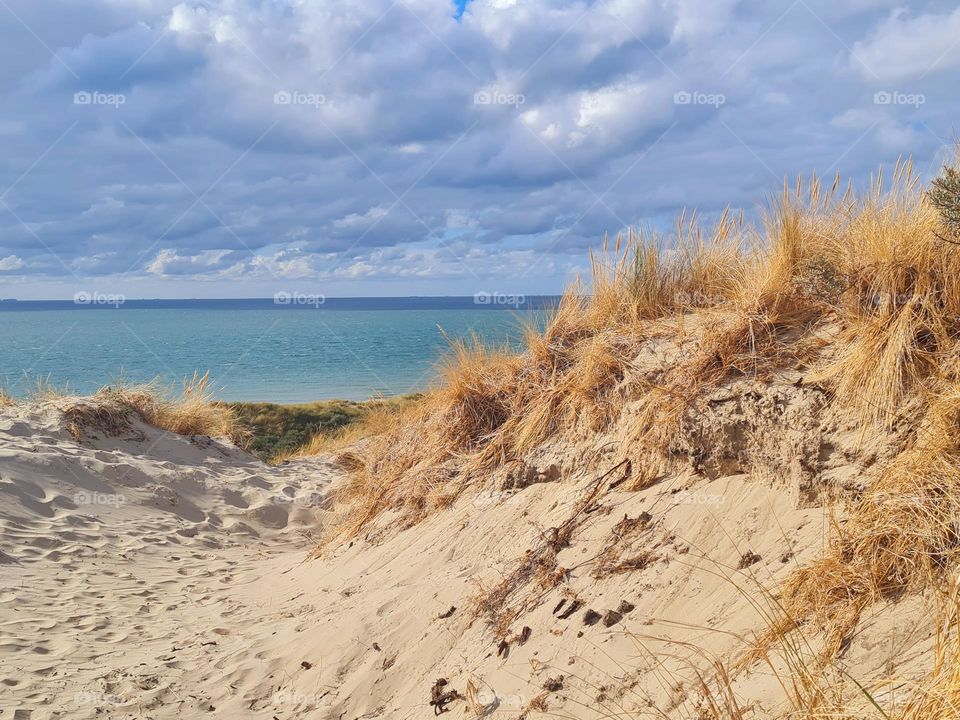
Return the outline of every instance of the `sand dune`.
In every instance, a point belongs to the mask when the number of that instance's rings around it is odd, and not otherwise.
[[[825,510],[779,488],[772,475],[681,473],[640,492],[621,492],[616,485],[623,468],[577,476],[573,456],[547,456],[527,487],[469,495],[406,532],[372,532],[315,560],[307,557],[336,511],[331,495],[342,475],[328,460],[314,457],[271,468],[226,442],[164,433],[137,421],[119,436],[89,428],[78,436],[60,401],[0,408],[0,578],[0,651],[4,718],[140,718],[219,717],[282,718],[426,718],[442,707],[454,716],[697,717],[699,672],[708,677],[713,660],[739,654],[765,623],[759,587],[775,587],[789,570],[819,552],[827,532]],[[867,676],[916,663],[931,643],[920,612],[877,614],[848,650],[848,666]],[[753,700],[754,717],[776,717],[784,702],[777,680],[761,668],[737,680],[738,693]],[[863,470],[841,458],[830,465],[831,478],[849,477]],[[561,586],[538,585],[537,572],[565,572]],[[569,529],[569,542],[540,555],[558,529]]]

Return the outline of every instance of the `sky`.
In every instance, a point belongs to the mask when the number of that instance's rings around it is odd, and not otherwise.
[[[79,293],[144,297],[268,297],[279,292],[348,296],[557,293],[587,267],[588,251],[627,227],[668,229],[681,208],[698,208],[708,221],[728,205],[755,213],[786,178],[813,172],[865,182],[880,167],[908,154],[927,177],[946,161],[960,120],[960,8],[954,3],[875,0],[746,2],[728,0],[219,0],[0,0],[0,298],[69,298]]]

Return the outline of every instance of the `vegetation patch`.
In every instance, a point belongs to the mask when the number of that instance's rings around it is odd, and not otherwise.
[[[298,404],[285,404],[238,402],[226,404],[248,435],[245,447],[266,462],[278,462],[303,454],[306,448],[313,447],[313,453],[322,452],[324,446],[333,446],[351,430],[355,431],[375,414],[389,414],[415,402],[420,396],[415,393],[388,398],[381,398],[364,401],[332,400]]]
[[[304,445],[317,433],[333,433],[363,418],[368,411],[369,404],[342,400],[332,400],[300,404],[285,404],[238,402],[226,404],[236,415],[239,423],[250,433],[246,448],[267,462],[279,456],[289,455]]]
[[[248,437],[229,408],[214,401],[209,375],[196,375],[184,381],[179,392],[163,388],[157,383],[132,385],[121,382],[102,388],[89,398],[65,398],[68,403],[65,408],[69,433],[80,442],[91,429],[111,436],[122,434],[131,428],[131,418],[135,415],[148,424],[165,431],[183,435],[201,435],[226,438],[239,445],[243,445]],[[62,397],[59,393],[47,388],[38,398],[48,400]]]

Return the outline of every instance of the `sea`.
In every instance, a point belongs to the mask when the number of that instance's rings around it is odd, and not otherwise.
[[[295,296],[261,299],[132,300],[116,296],[94,296],[65,301],[0,301],[0,388],[13,397],[27,397],[41,385],[85,395],[113,382],[141,383],[155,381],[172,390],[195,373],[209,373],[215,396],[220,400],[297,403],[329,399],[359,400],[422,391],[436,381],[438,365],[454,340],[476,338],[495,346],[519,348],[524,323],[540,324],[560,299],[552,296],[504,296],[369,298],[331,298]]]

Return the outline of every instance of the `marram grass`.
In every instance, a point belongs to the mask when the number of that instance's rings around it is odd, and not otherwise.
[[[608,242],[591,259],[591,277],[569,288],[542,330],[528,327],[525,349],[517,354],[473,342],[456,342],[441,368],[439,384],[404,412],[372,416],[369,430],[356,429],[339,456],[352,477],[341,498],[351,510],[337,537],[352,537],[386,512],[408,526],[450,503],[465,487],[486,481],[491,470],[522,460],[549,441],[581,442],[615,425],[628,425],[626,453],[635,453],[633,487],[641,487],[655,474],[686,409],[706,392],[732,377],[764,377],[802,364],[827,391],[835,407],[849,412],[866,429],[908,428],[906,445],[859,498],[852,501],[822,556],[794,572],[779,591],[769,631],[742,663],[756,662],[788,648],[787,674],[780,679],[792,706],[783,717],[848,719],[870,717],[904,720],[960,717],[960,648],[957,630],[957,591],[951,579],[960,568],[960,261],[956,221],[956,170],[948,167],[930,192],[921,186],[909,162],[898,162],[889,175],[880,172],[862,194],[835,178],[829,185],[816,178],[785,187],[773,198],[758,225],[727,212],[709,229],[694,215],[682,215],[671,238],[632,232]],[[946,598],[933,671],[895,707],[884,708],[874,697],[877,691],[828,668],[870,604],[920,590]],[[643,345],[665,334],[683,338],[685,351],[651,384],[636,368]],[[749,717],[737,702],[725,670],[702,688],[709,695],[704,718]],[[807,653],[791,637],[806,629],[818,633],[823,647]]]

